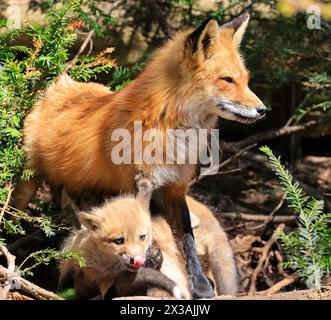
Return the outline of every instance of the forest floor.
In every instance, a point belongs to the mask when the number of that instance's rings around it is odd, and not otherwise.
[[[283,292],[271,294],[259,294],[240,296],[217,296],[211,300],[331,300],[331,287],[329,287],[320,292],[313,289],[307,290],[295,290],[287,292]],[[145,300],[158,299],[144,296],[136,296],[134,297],[124,297],[114,299],[116,300]]]
[[[228,235],[235,254],[240,280],[241,299],[251,298],[256,299],[266,297],[280,299],[288,297],[290,299],[302,298],[302,294],[292,290],[302,290],[307,287],[299,280],[291,270],[282,268],[282,263],[287,259],[281,245],[275,236],[275,230],[282,228],[287,233],[297,226],[297,216],[288,208],[276,177],[264,156],[253,152],[246,152],[230,165],[222,174],[205,177],[192,187],[192,193],[198,196],[205,203],[211,205]],[[301,159],[292,167],[291,171],[306,193],[317,198],[325,200],[326,208],[331,209],[331,157],[308,156]],[[278,294],[273,297],[269,295],[279,292],[293,291],[293,294],[287,295]],[[331,285],[330,279],[325,279],[325,285]],[[328,291],[326,297],[330,298],[330,292]]]
[[[214,211],[228,235],[235,254],[240,280],[240,293],[238,297],[222,296],[214,298],[218,300],[239,299],[289,299],[293,300],[302,299],[326,299],[331,300],[331,282],[329,278],[325,280],[322,292],[307,289],[304,283],[299,280],[292,270],[282,268],[282,263],[286,260],[286,256],[274,233],[278,229],[284,229],[287,233],[297,226],[297,217],[287,206],[277,180],[268,163],[260,153],[246,152],[233,161],[219,174],[211,176],[206,176],[192,185],[191,190],[192,195],[206,204]],[[330,188],[331,184],[331,157],[307,156],[298,161],[290,170],[306,192],[310,195],[325,200],[327,209],[331,208]],[[51,240],[46,239],[41,233],[32,237],[28,235],[23,239],[17,239],[8,245],[10,251],[19,262],[32,250],[41,249],[48,246],[58,247],[63,235]],[[56,289],[58,274],[56,263],[46,266],[42,266],[35,270],[35,275],[28,280],[53,293]],[[52,200],[47,190],[39,190],[37,198],[45,203]],[[8,299],[29,299],[26,295],[18,293],[9,293]],[[144,297],[120,298],[123,299],[139,299]],[[31,209],[35,208],[37,204],[31,203]]]

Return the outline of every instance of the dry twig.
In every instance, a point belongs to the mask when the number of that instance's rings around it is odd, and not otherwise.
[[[263,265],[264,261],[268,258],[268,254],[273,244],[276,242],[279,232],[285,228],[285,224],[282,224],[278,226],[273,234],[264,247],[257,266],[254,270],[252,275],[251,278],[250,286],[248,294],[254,294],[256,291],[256,282],[258,274],[261,272]]]
[[[6,211],[11,199],[11,197],[13,190],[11,180],[9,183],[9,189],[7,197],[5,202],[1,210],[0,215],[0,224],[5,212]]]
[[[266,290],[256,292],[257,295],[270,295],[278,292],[283,288],[295,282],[296,278],[293,276],[288,276],[283,279],[275,284],[273,286]]]
[[[36,299],[43,300],[64,300],[54,293],[49,291],[42,288],[19,276],[15,271],[15,257],[9,252],[5,246],[1,246],[0,250],[7,260],[7,268],[0,266],[0,278],[5,284],[0,287],[0,299],[7,299],[7,296],[11,288],[12,284],[10,280],[15,278],[16,285],[22,290],[30,295]]]
[[[87,46],[90,42],[94,33],[94,30],[92,30],[88,32],[81,46],[76,54],[72,60],[68,63],[66,68],[65,71],[66,72],[75,65],[78,59],[82,53],[83,53]]]
[[[270,216],[271,215],[260,214],[256,214],[232,212],[222,212],[221,215],[222,218],[237,218],[241,220],[258,222],[262,222],[264,223]],[[297,220],[297,216],[295,215],[282,215],[277,216],[273,215],[272,220],[276,223],[280,223],[285,222],[283,223],[289,222],[293,222]]]
[[[264,222],[256,226],[250,227],[248,227],[249,229],[254,230],[262,228],[266,226],[269,222],[273,221],[275,217],[275,213],[280,210],[286,198],[287,194],[285,192],[280,201],[276,206],[266,218]]]
[[[286,126],[286,125],[282,127],[277,129],[273,129],[266,131],[260,132],[256,134],[252,135],[238,142],[234,143],[229,147],[235,150],[239,150],[253,144],[272,139],[285,135],[288,135],[301,132],[306,131],[306,130],[318,125],[319,123],[318,121],[312,120],[300,125]]]
[[[0,252],[4,255],[7,261],[7,269],[8,273],[14,273],[15,269],[15,256],[11,255],[10,253],[5,246],[2,245],[0,248]],[[6,280],[8,280],[8,277],[4,277],[3,274],[2,275],[0,271],[0,279],[5,279],[5,280],[5,284],[0,284],[0,299],[6,299],[7,297],[8,292],[9,292],[11,287],[11,283],[7,281]],[[2,267],[0,266],[0,268],[4,268]]]

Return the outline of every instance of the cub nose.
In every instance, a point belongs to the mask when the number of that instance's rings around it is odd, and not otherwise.
[[[262,105],[258,107],[257,106],[256,110],[260,116],[262,116],[266,113],[267,109],[264,105]]]
[[[134,256],[136,257],[130,257],[129,265],[132,267],[137,268],[138,268],[144,264],[145,263],[145,259],[143,257],[139,256]]]

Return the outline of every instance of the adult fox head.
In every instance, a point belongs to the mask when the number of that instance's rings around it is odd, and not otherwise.
[[[209,19],[196,29],[177,33],[172,40],[168,41],[166,45],[157,50],[151,62],[132,87],[143,93],[141,104],[148,110],[154,105],[161,105],[161,110],[149,113],[153,115],[159,112],[164,119],[177,117],[183,121],[182,125],[209,127],[215,125],[217,116],[227,119],[245,123],[251,123],[265,116],[266,108],[262,102],[248,87],[249,74],[245,67],[244,62],[239,52],[239,47],[249,21],[249,14],[245,13],[221,26],[214,19]],[[150,99],[145,99],[145,95],[150,95]],[[141,83],[146,84],[142,88]]]
[[[249,21],[249,14],[245,13],[220,27],[215,20],[211,19],[206,21],[199,27],[188,35],[185,46],[184,55],[190,58],[190,63],[186,64],[187,71],[191,70],[193,78],[192,80],[197,88],[198,93],[197,98],[201,100],[201,95],[204,95],[203,99],[212,112],[223,118],[240,122],[250,123],[262,118],[265,114],[266,108],[260,99],[248,88],[249,74],[245,67],[243,60],[238,51],[239,47]]]
[[[209,20],[205,22],[198,28],[189,34],[185,49],[185,54],[191,57],[192,62],[191,67],[195,68],[194,77],[194,81],[205,92],[208,106],[218,115],[223,118],[240,122],[250,123],[262,118],[265,114],[266,108],[262,102],[248,87],[249,74],[246,68],[238,50],[249,21],[249,14],[246,13],[219,27],[215,20]]]

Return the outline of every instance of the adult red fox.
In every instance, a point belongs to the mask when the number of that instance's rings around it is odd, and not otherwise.
[[[27,158],[26,166],[35,171],[35,178],[24,184],[18,190],[15,203],[17,208],[24,209],[38,186],[38,179],[43,178],[55,186],[62,186],[71,193],[79,194],[86,189],[93,189],[105,194],[109,192],[132,192],[135,186],[134,179],[136,172],[140,171],[156,180],[161,187],[156,191],[163,203],[166,216],[177,238],[179,247],[185,256],[190,277],[192,295],[197,298],[213,297],[213,291],[207,279],[203,274],[197,256],[189,213],[185,198],[188,184],[196,172],[196,164],[184,163],[166,164],[150,164],[139,161],[128,164],[122,163],[113,163],[112,154],[119,142],[112,139],[112,135],[116,129],[123,128],[132,136],[135,122],[142,122],[142,132],[156,127],[166,137],[166,129],[191,129],[197,131],[202,128],[209,129],[216,125],[218,116],[224,118],[244,123],[251,123],[263,117],[266,109],[262,102],[248,87],[249,76],[239,52],[239,46],[249,20],[249,15],[245,13],[220,27],[215,20],[209,19],[196,29],[179,32],[162,47],[156,51],[153,58],[135,81],[116,93],[112,93],[104,86],[93,83],[81,83],[74,81],[67,75],[62,76],[50,87],[25,120],[24,129],[24,147]],[[135,149],[134,153],[141,157],[142,150]],[[162,149],[163,155],[167,155],[166,149]]]

